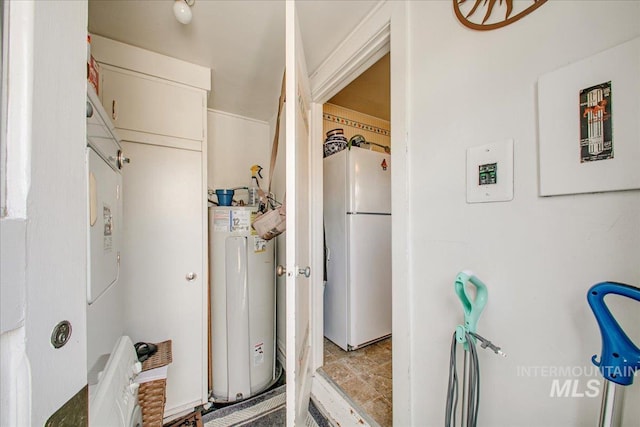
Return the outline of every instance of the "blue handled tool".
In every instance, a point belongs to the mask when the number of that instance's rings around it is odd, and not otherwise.
[[[590,288],[587,295],[588,302],[596,318],[602,338],[602,348],[599,362],[596,354],[592,358],[592,362],[599,367],[601,373],[605,379],[600,417],[600,426],[616,425],[620,422],[621,406],[622,399],[621,395],[624,389],[616,385],[627,386],[632,384],[636,372],[640,370],[640,350],[629,338],[617,322],[604,302],[604,297],[609,294],[614,294],[627,297],[640,302],[640,288],[625,284],[613,282],[603,282],[595,285]],[[615,383],[613,387],[609,387],[609,382]]]
[[[631,298],[640,302],[640,289],[629,285],[612,282],[603,282],[593,286],[589,291],[587,299],[599,325],[602,339],[602,348],[600,362],[597,361],[597,355],[592,356],[592,362],[599,367],[604,378],[621,385],[629,385],[633,383],[633,377],[636,371],[640,370],[640,350],[627,336],[613,316],[604,302],[604,297],[609,294],[615,294]]]

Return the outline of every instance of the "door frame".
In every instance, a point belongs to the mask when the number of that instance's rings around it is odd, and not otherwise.
[[[311,110],[312,135],[311,142],[312,238],[312,248],[311,259],[317,273],[312,276],[312,330],[313,372],[323,365],[323,280],[320,266],[324,265],[323,228],[322,105],[383,56],[391,50],[391,138],[393,142],[392,193],[392,270],[393,400],[393,411],[394,425],[412,425],[411,360],[411,291],[409,270],[411,253],[409,249],[410,217],[408,142],[407,130],[407,15],[405,2],[385,1],[378,4],[355,30],[347,36],[333,52],[310,77],[313,104]],[[313,382],[320,381],[320,377],[316,375]],[[403,207],[397,210],[394,206]]]

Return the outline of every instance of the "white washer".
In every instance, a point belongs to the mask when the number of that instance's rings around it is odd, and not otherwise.
[[[138,394],[139,384],[136,379],[142,368],[131,340],[128,336],[123,336],[118,341],[107,362],[103,371],[98,374],[98,382],[89,388],[89,426],[94,427],[142,427],[141,409],[138,403]]]
[[[126,425],[129,427],[142,427],[142,413],[140,405],[136,405],[130,419],[129,424]]]

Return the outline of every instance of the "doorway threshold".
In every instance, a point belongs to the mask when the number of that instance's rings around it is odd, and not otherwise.
[[[340,386],[333,381],[321,367],[315,373],[312,380],[311,396],[333,425],[344,427],[380,427],[380,425],[368,415],[364,409],[362,408],[349,397]]]

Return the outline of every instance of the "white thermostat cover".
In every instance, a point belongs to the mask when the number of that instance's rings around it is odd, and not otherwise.
[[[466,152],[466,180],[467,184],[466,199],[467,203],[479,203],[488,202],[509,201],[513,199],[513,139],[506,140],[468,148]]]

